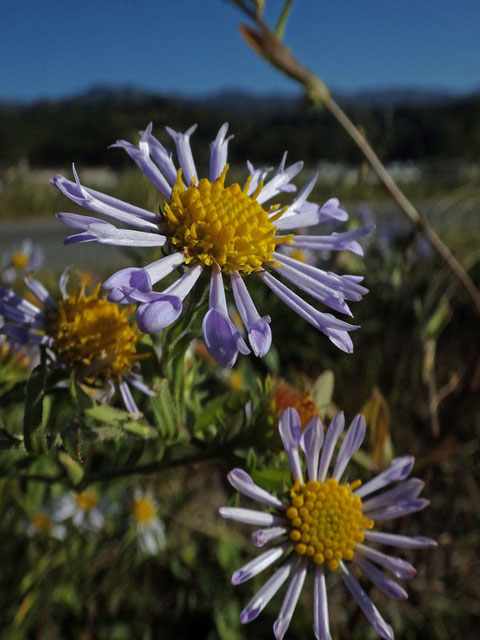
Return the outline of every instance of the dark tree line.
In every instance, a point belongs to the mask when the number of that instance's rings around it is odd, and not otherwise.
[[[73,160],[84,165],[109,165],[120,167],[128,163],[126,154],[109,150],[108,146],[119,138],[138,140],[137,131],[153,120],[155,134],[171,147],[171,141],[163,129],[165,124],[181,130],[195,122],[200,123],[193,142],[200,163],[208,160],[208,145],[222,121],[229,120],[236,139],[230,148],[231,159],[244,162],[245,157],[255,159],[256,163],[276,163],[284,150],[288,149],[292,160],[303,159],[308,163],[320,160],[341,161],[354,163],[360,161],[360,154],[348,137],[325,111],[310,111],[299,104],[297,108],[272,108],[255,115],[255,110],[242,114],[239,108],[233,112],[225,108],[207,108],[198,103],[163,97],[149,97],[132,101],[128,99],[104,100],[91,102],[75,99],[56,102],[44,102],[22,107],[0,106],[0,168],[4,169],[26,159],[32,167],[67,165]],[[346,109],[354,122],[362,127],[383,160],[459,160],[475,162],[480,160],[480,95],[462,99],[450,99],[439,103],[421,106],[369,107],[351,105]]]

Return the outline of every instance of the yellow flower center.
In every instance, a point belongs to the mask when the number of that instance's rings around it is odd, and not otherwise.
[[[150,523],[154,519],[155,515],[155,508],[152,502],[145,496],[135,499],[133,502],[131,510],[133,518],[137,523],[145,525]]]
[[[98,503],[99,499],[98,493],[94,490],[86,490],[75,495],[75,505],[80,509],[86,512],[94,508]]]
[[[226,165],[221,175],[212,183],[207,179],[202,179],[196,186],[193,180],[191,186],[185,189],[179,170],[170,203],[165,206],[165,214],[169,233],[172,235],[172,243],[183,250],[186,262],[201,262],[208,266],[214,265],[227,275],[237,270],[245,275],[261,269],[263,264],[275,264],[272,254],[278,244],[291,242],[294,235],[276,236],[277,230],[273,222],[283,214],[284,210],[275,205],[266,211],[256,200],[263,186],[261,182],[252,195],[247,195],[251,177],[242,189],[237,182],[225,188],[224,184],[228,166]]]
[[[29,256],[22,251],[14,251],[11,258],[11,263],[13,267],[19,270],[22,270],[26,268],[29,262]]]
[[[50,517],[44,513],[40,512],[35,514],[31,517],[31,521],[34,528],[36,532],[40,534],[44,534],[49,535],[52,529],[52,521]]]
[[[336,570],[341,559],[352,560],[355,545],[365,539],[362,530],[371,529],[375,523],[364,516],[361,509],[363,502],[351,492],[360,485],[360,480],[348,485],[341,485],[331,477],[325,482],[311,481],[301,485],[298,479],[290,492],[291,504],[286,514],[291,526],[290,539],[295,543],[295,550],[300,555],[310,556],[315,564],[326,564],[331,571]]]
[[[85,295],[84,288],[77,289],[69,298],[59,301],[56,309],[50,316],[48,333],[54,340],[54,349],[60,360],[88,380],[119,378],[130,372],[135,362],[145,356],[136,353],[136,346],[140,336],[136,324],[128,320],[134,307],[124,307],[99,297],[100,284],[91,296]]]

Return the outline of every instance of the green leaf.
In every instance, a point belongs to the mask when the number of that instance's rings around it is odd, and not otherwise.
[[[45,436],[45,431],[49,418],[52,404],[52,400],[50,396],[45,395],[46,377],[46,365],[43,363],[35,368],[27,382],[26,389],[24,420],[23,426],[25,447],[29,453],[38,453],[47,451],[48,448]]]
[[[167,379],[155,385],[158,390],[157,395],[149,399],[153,411],[155,416],[156,424],[161,435],[168,441],[176,441],[178,438],[180,422],[178,408],[172,396]]]
[[[96,404],[85,411],[86,415],[97,421],[108,425],[107,429],[103,428],[98,429],[94,424],[91,428],[100,436],[101,434],[104,440],[108,436],[113,439],[117,439],[127,433],[147,439],[156,437],[157,433],[154,428],[135,419],[128,412],[106,405],[100,404]]]
[[[82,465],[77,461],[72,458],[69,454],[63,451],[58,451],[58,460],[61,467],[64,472],[67,476],[70,481],[73,485],[78,485],[83,478],[84,472]]]
[[[265,469],[252,471],[252,479],[263,488],[279,493],[283,492],[285,488],[293,484],[290,471],[288,468],[283,469],[263,468]]]
[[[194,427],[194,432],[197,437],[202,437],[208,428],[219,424],[223,424],[232,419],[233,415],[244,408],[249,399],[250,395],[249,391],[240,391],[236,392],[231,392],[223,394],[217,397],[203,407],[199,415],[196,416]]]

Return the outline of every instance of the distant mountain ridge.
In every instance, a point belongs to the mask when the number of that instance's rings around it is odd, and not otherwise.
[[[231,89],[203,96],[166,95],[133,86],[112,87],[107,85],[97,85],[77,94],[57,100],[44,100],[29,104],[6,102],[0,103],[0,169],[18,164],[26,158],[32,167],[68,165],[73,159],[87,166],[112,164],[119,168],[127,164],[126,154],[112,154],[108,147],[117,139],[136,139],[137,132],[149,122],[155,123],[155,131],[163,145],[171,142],[162,125],[168,124],[175,130],[184,130],[194,123],[199,125],[195,135],[196,157],[206,165],[209,161],[209,145],[222,122],[229,121],[236,142],[228,152],[233,162],[246,157],[251,157],[269,166],[288,149],[292,158],[302,158],[307,164],[316,162],[319,156],[330,162],[360,163],[359,152],[342,129],[332,125],[332,118],[326,109],[306,109],[300,95],[282,93],[262,95]],[[367,133],[369,139],[385,161],[431,160],[448,162],[452,159],[478,163],[480,156],[480,92],[462,95],[440,90],[384,88],[363,91],[355,94],[334,93],[334,97],[342,104],[350,118]]]

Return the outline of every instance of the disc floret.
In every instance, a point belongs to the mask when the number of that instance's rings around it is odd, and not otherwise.
[[[85,512],[91,511],[93,509],[98,505],[99,499],[99,495],[95,490],[87,489],[87,490],[80,492],[75,495],[75,506]]]
[[[155,506],[152,501],[147,496],[143,495],[134,499],[131,507],[131,511],[133,518],[137,524],[144,525],[148,525],[154,520],[156,512]]]
[[[221,174],[214,182],[204,178],[197,185],[193,179],[192,184],[185,189],[180,169],[177,175],[177,181],[172,190],[171,202],[164,207],[168,230],[172,236],[172,243],[183,250],[186,263],[202,263],[208,266],[216,266],[227,275],[237,271],[245,275],[261,269],[263,264],[275,264],[272,254],[278,244],[292,242],[293,235],[277,236],[277,227],[273,224],[285,211],[275,206],[266,210],[255,200],[263,187],[262,181],[252,194],[248,195],[251,178],[248,179],[242,189],[237,182],[225,188],[225,181],[228,165],[226,165]]]
[[[322,483],[316,480],[301,484],[298,478],[290,492],[291,504],[286,513],[291,529],[288,537],[295,543],[295,550],[300,556],[310,556],[316,565],[326,564],[331,571],[336,570],[341,559],[352,560],[356,544],[365,540],[362,530],[373,528],[374,522],[363,515],[361,498],[353,494],[352,490],[359,486],[359,482],[341,485],[335,478],[331,478]]]

